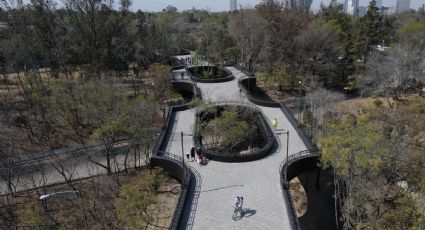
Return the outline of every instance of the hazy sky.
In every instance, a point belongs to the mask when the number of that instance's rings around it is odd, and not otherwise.
[[[193,7],[200,9],[207,9],[207,7],[212,11],[218,11],[229,10],[230,6],[230,0],[133,0],[133,4],[132,9],[135,10],[142,9],[140,10],[155,11],[160,11],[168,5],[172,5],[176,7],[179,11],[189,9]],[[261,1],[259,0],[238,0],[238,5],[246,6],[249,5],[253,7]],[[313,0],[312,9],[315,10],[319,9],[321,1],[322,2],[327,5],[331,0]],[[416,9],[424,4],[425,0],[411,0],[411,8]],[[383,6],[395,6],[397,0],[383,0]],[[366,6],[370,0],[360,0],[360,5]],[[345,0],[338,0],[339,2],[343,2]]]

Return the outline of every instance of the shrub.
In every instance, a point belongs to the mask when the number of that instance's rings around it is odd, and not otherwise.
[[[375,102],[373,102],[376,107],[381,107],[383,103],[381,100],[377,99],[375,100],[373,101]]]

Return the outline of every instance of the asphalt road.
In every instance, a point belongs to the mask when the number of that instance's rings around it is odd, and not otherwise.
[[[87,150],[63,152],[57,155],[51,155],[38,159],[31,159],[16,163],[11,166],[7,167],[3,164],[0,169],[0,194],[5,194],[10,193],[8,180],[10,180],[14,192],[27,190],[42,186],[63,182],[73,179],[78,179],[108,173],[105,169],[92,162],[97,162],[106,166],[106,155],[103,147],[94,147]],[[135,158],[134,154],[129,153],[126,161],[126,157],[128,150],[128,146],[126,142],[121,142],[116,145],[111,157],[112,171],[119,171],[125,168],[125,162],[130,167],[134,167],[135,161],[139,165],[145,165],[145,158],[141,159]]]

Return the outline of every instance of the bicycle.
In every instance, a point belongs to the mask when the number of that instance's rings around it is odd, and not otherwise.
[[[243,209],[240,207],[236,207],[238,208],[234,208],[234,213],[233,211],[232,219],[235,221],[240,220],[242,217],[242,213]]]

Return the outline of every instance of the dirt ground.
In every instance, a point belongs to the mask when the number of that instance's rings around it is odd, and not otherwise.
[[[298,94],[298,92],[296,91],[287,90],[281,91],[278,90],[278,85],[276,85],[272,87],[267,87],[264,81],[264,80],[257,78],[257,85],[258,89],[262,90],[264,93],[274,101],[280,101],[296,97]]]
[[[308,204],[307,195],[301,183],[297,177],[296,177],[289,182],[289,189],[293,200],[297,215],[297,217],[300,217],[304,215],[307,211]]]

